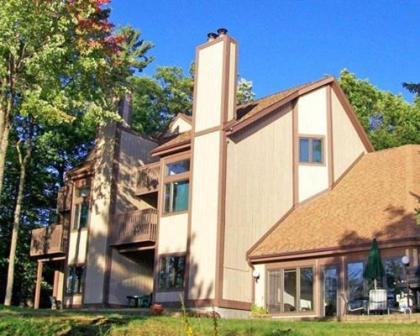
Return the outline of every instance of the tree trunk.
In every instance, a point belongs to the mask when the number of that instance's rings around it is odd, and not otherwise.
[[[10,128],[9,126],[5,126],[1,135],[0,140],[0,195],[1,195],[3,184],[5,166],[7,150],[9,141],[9,136]]]
[[[14,270],[17,244],[19,228],[20,224],[20,220],[24,190],[26,175],[26,171],[27,165],[31,157],[32,151],[32,135],[30,135],[28,139],[28,145],[26,153],[23,159],[18,142],[17,149],[19,157],[20,167],[20,171],[18,191],[16,204],[14,214],[13,228],[11,242],[8,267],[7,284],[4,305],[9,306],[11,305],[13,289],[14,279]]]

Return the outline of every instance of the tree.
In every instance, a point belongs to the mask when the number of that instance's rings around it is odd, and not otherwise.
[[[15,115],[31,113],[35,116],[34,122],[62,123],[71,121],[78,115],[87,113],[98,122],[108,118],[118,118],[115,112],[118,98],[127,92],[128,86],[127,78],[137,71],[141,71],[151,60],[144,55],[151,47],[150,43],[139,40],[139,33],[130,28],[124,28],[118,32],[113,32],[113,27],[109,20],[109,9],[102,7],[110,1],[102,0],[31,1],[23,0],[4,0],[0,9],[0,193],[2,188],[5,159],[12,122]]]
[[[340,75],[339,82],[365,129],[373,145],[377,150],[386,148],[399,146],[412,143],[420,143],[420,104],[410,104],[400,95],[395,95],[389,92],[382,91],[374,86],[367,80],[358,79],[355,75],[344,69]]]
[[[5,305],[11,304],[14,275],[14,267],[26,173],[26,169],[30,161],[34,144],[42,141],[44,131],[51,127],[83,117],[98,123],[111,119],[118,120],[116,111],[119,98],[127,92],[129,87],[129,79],[135,71],[141,71],[151,60],[144,55],[151,47],[150,43],[139,40],[139,33],[130,28],[123,28],[120,32],[114,33],[109,18],[110,11],[102,6],[110,2],[105,0],[40,1],[8,0],[0,9],[0,192],[2,187],[9,136],[15,122],[26,120],[26,124],[15,130],[19,139],[16,146],[20,170],[10,249]],[[22,154],[20,143],[25,143],[26,151]]]
[[[132,128],[140,133],[148,135],[159,135],[164,131],[172,119],[179,113],[184,113],[188,115],[192,115],[192,104],[194,81],[193,75],[194,71],[194,64],[192,64],[189,71],[189,75],[185,75],[182,69],[174,66],[170,67],[158,67],[152,78],[144,77],[135,77],[132,79],[133,87],[132,113],[130,123]],[[252,82],[242,78],[238,80],[237,95],[237,103],[242,104],[247,103],[253,100],[255,96],[253,89]]]
[[[255,97],[255,93],[253,91],[253,85],[252,81],[249,81],[243,78],[240,78],[238,82],[236,98],[237,98],[237,104],[239,105],[248,103],[254,100]]]

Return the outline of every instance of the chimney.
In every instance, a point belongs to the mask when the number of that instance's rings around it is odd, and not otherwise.
[[[227,29],[219,28],[216,33],[209,33],[207,42],[197,47],[193,109],[192,166],[190,186],[190,233],[188,246],[189,256],[189,264],[207,265],[203,267],[190,267],[188,279],[188,293],[187,300],[214,300],[216,306],[223,295],[221,286],[222,268],[217,251],[222,251],[222,231],[224,219],[224,186],[227,144],[226,133],[223,129],[224,124],[234,118],[236,106],[236,90],[237,42],[227,34]]]
[[[211,32],[207,34],[208,41],[197,48],[196,57],[195,92],[193,111],[195,115],[196,127],[196,132],[224,124],[226,122],[233,119],[235,114],[236,100],[237,60],[237,42],[228,35],[227,29],[223,28],[219,28],[216,33]]]

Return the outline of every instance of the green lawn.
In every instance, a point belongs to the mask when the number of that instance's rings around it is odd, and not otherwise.
[[[295,336],[329,335],[346,336],[364,336],[373,335],[377,336],[396,335],[402,335],[409,336],[420,335],[420,325],[416,323],[408,323],[404,324],[390,323],[307,322],[308,321],[299,322],[264,320],[217,320],[217,334],[215,331],[214,320],[207,318],[189,318],[190,330],[186,325],[186,321],[181,317],[157,317],[139,316],[134,313],[109,312],[103,313],[93,313],[68,311],[60,312],[55,312],[48,310],[41,310],[37,311],[16,308],[10,309],[0,308],[0,335],[44,336],[53,335],[76,335],[139,336],[182,336],[211,336],[215,335],[222,336],[278,336],[282,335]]]

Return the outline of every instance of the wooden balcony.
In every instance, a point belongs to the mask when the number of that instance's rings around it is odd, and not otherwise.
[[[160,166],[159,162],[147,165],[140,168],[138,176],[137,188],[136,193],[138,195],[142,195],[150,193],[157,192],[159,183],[160,173]]]
[[[44,228],[40,228],[32,230],[31,244],[30,249],[30,257],[44,257],[59,256],[64,255],[65,251],[65,244],[63,232],[63,225],[59,225],[55,224]]]
[[[57,201],[57,208],[59,212],[61,212],[70,211],[71,207],[71,202],[72,198],[71,187],[69,186],[65,186],[61,188],[60,188],[58,192]]]
[[[126,247],[130,245],[140,247],[142,246],[147,247],[153,246],[156,241],[156,237],[158,214],[156,209],[147,209],[143,210],[138,210],[132,211],[116,216],[113,225],[113,234],[112,245],[116,247]]]

